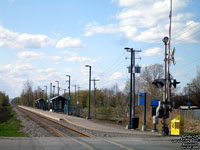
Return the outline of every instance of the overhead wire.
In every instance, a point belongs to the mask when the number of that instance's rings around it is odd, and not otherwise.
[[[125,52],[123,52],[111,65],[102,72],[103,73],[107,72],[107,70],[109,70],[114,66],[115,66],[117,62],[119,62],[120,59],[124,56]]]
[[[171,37],[174,38],[178,37],[184,32],[181,31],[177,31],[172,34],[177,36]],[[192,25],[193,24],[197,22],[193,22],[189,23],[189,24],[185,26],[185,29],[188,29],[186,30],[185,31],[185,32],[191,30],[186,28],[188,27]],[[199,17],[196,21],[200,20],[200,19]],[[178,36],[177,34],[178,32]]]

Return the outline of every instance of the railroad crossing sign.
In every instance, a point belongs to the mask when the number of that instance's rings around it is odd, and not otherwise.
[[[170,65],[171,65],[171,61],[173,61],[174,66],[176,64],[175,60],[174,55],[176,49],[174,47],[173,51],[171,50],[170,49],[170,54],[171,58],[169,64]]]

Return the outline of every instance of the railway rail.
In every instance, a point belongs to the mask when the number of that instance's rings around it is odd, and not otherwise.
[[[54,135],[57,137],[66,137],[71,139],[77,143],[78,143],[89,150],[96,150],[96,147],[92,144],[85,141],[82,137],[93,138],[94,138],[98,139],[107,143],[106,145],[112,145],[116,147],[118,149],[131,150],[135,150],[134,148],[128,147],[124,145],[119,143],[120,142],[115,142],[106,138],[102,138],[98,137],[98,133],[96,137],[94,133],[94,135],[83,131],[81,131],[81,129],[74,128],[67,125],[58,121],[53,120],[44,116],[32,112],[19,107],[16,107],[17,109],[21,111],[31,119],[43,127],[48,130]],[[103,133],[101,134],[105,134],[107,133]]]
[[[50,131],[54,136],[61,137],[86,137],[90,138],[95,136],[92,135],[87,133],[76,129],[68,126],[65,124],[59,122],[38,114],[32,113],[34,112],[29,112],[29,111],[19,107],[16,108],[25,114],[31,119],[44,128]]]

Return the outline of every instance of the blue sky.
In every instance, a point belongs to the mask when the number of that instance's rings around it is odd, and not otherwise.
[[[0,90],[5,91],[11,98],[19,95],[23,87],[23,83],[28,79],[33,81],[35,89],[38,85],[43,88],[51,82],[56,85],[54,81],[59,80],[63,89],[67,87],[65,74],[70,74],[72,79],[72,84],[78,84],[83,89],[87,89],[88,85],[88,69],[84,64],[88,64],[92,66],[92,78],[96,78],[101,80],[97,84],[97,88],[109,87],[117,83],[122,90],[129,75],[126,68],[131,61],[124,58],[131,55],[125,51],[123,47],[131,47],[135,49],[140,49],[143,51],[136,57],[142,57],[142,60],[136,60],[136,63],[144,67],[152,64],[159,63],[163,64],[164,48],[162,41],[163,36],[168,36],[169,16],[169,4],[170,0],[86,0],[58,0],[54,1],[44,0],[1,0],[0,5]],[[181,82],[180,89],[188,83],[195,77],[197,68],[200,63],[200,54],[199,50],[200,46],[200,17],[199,12],[200,4],[200,0],[173,0],[172,37],[172,47],[176,48],[175,58],[177,62],[175,66],[171,65],[172,74],[177,80]]]

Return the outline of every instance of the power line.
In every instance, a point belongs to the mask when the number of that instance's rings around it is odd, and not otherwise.
[[[106,70],[110,70],[113,66],[117,65],[115,63],[119,62],[120,59],[124,56],[125,52],[124,52],[114,61],[115,62],[110,65],[112,66],[110,66],[102,72],[104,73],[108,71]]]
[[[171,37],[174,38],[179,37],[177,36],[183,34],[182,33],[182,31],[177,31],[172,34],[176,34],[176,36],[175,37]],[[198,22],[191,22],[191,23],[185,26],[185,29],[188,29],[185,31],[191,30],[186,28],[188,27],[191,26],[193,24]],[[199,17],[196,21],[200,20],[200,19]],[[178,32],[178,35],[177,34]]]

